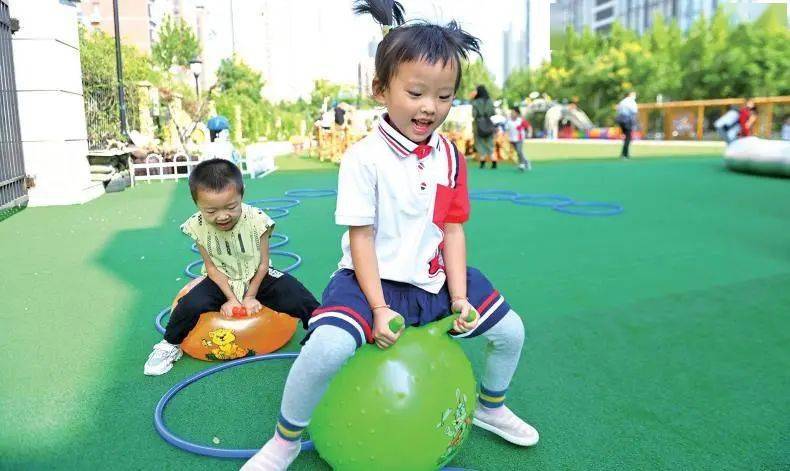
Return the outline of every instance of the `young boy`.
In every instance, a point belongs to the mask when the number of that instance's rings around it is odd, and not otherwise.
[[[227,317],[232,317],[234,308],[244,307],[248,313],[256,313],[264,305],[274,310],[301,319],[306,329],[310,315],[318,306],[317,299],[295,278],[271,268],[269,262],[269,241],[275,222],[261,210],[243,203],[244,186],[241,171],[234,163],[222,159],[210,159],[198,164],[190,175],[189,184],[192,198],[199,210],[181,226],[181,230],[195,241],[204,262],[203,272],[206,277],[179,301],[173,310],[162,341],[155,345],[144,366],[144,375],[161,375],[167,373],[182,355],[180,344],[195,326],[203,312],[219,311]]]
[[[527,170],[531,170],[531,164],[526,158],[523,153],[523,142],[531,130],[531,124],[523,118],[517,108],[513,108],[510,113],[510,117],[505,124],[509,141],[515,150],[517,154],[519,162],[519,170],[523,171]]]

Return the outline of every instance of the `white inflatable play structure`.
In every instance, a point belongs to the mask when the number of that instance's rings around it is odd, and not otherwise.
[[[582,131],[587,131],[593,127],[593,124],[587,115],[580,108],[564,104],[556,104],[548,109],[545,114],[544,123],[548,138],[556,139],[558,135],[560,121],[564,119],[568,120],[573,126]]]
[[[724,155],[726,166],[730,169],[735,171],[765,175],[790,177],[790,141],[770,140],[753,137],[747,137],[733,141],[727,148]]]

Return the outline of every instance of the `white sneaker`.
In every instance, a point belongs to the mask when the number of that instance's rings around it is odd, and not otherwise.
[[[153,376],[162,375],[168,372],[172,367],[174,362],[179,360],[183,354],[181,347],[179,345],[175,345],[163,340],[153,346],[153,350],[149,356],[144,366],[144,374]]]
[[[525,164],[519,164],[519,166],[518,167],[521,172],[524,172],[527,168]]]
[[[277,437],[272,437],[264,446],[243,465],[240,471],[285,471],[296,458],[299,454],[301,450],[301,442],[297,441],[293,443],[284,440]]]
[[[500,436],[509,442],[522,446],[531,446],[536,444],[539,440],[539,435],[536,429],[522,420],[505,406],[502,406],[496,409],[489,409],[478,405],[473,420],[473,424],[488,431]]]

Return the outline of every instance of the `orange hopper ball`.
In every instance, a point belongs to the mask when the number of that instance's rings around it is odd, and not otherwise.
[[[198,360],[211,361],[229,360],[273,352],[289,342],[296,330],[298,320],[265,307],[256,313],[248,315],[244,307],[235,307],[232,318],[227,318],[219,312],[206,312],[201,315],[197,324],[182,343],[182,350]],[[173,309],[177,302],[205,277],[200,277],[190,281],[177,295],[172,304]]]

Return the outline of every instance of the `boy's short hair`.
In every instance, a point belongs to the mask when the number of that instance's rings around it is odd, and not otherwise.
[[[227,160],[214,158],[200,162],[192,171],[189,177],[189,186],[192,198],[195,203],[197,202],[197,195],[200,190],[215,192],[220,192],[229,186],[233,185],[242,197],[244,193],[243,177],[239,168],[233,163]]]
[[[443,66],[451,63],[456,69],[455,92],[460,87],[462,60],[467,60],[470,53],[480,54],[479,40],[465,31],[454,21],[442,26],[424,21],[416,21],[404,25],[403,9],[399,2],[390,0],[356,0],[354,6],[355,14],[371,14],[376,21],[389,31],[378,45],[375,58],[375,68],[376,88],[373,93],[381,93],[387,89],[391,80],[395,75],[400,64],[406,62],[425,61],[432,65],[441,61]]]

